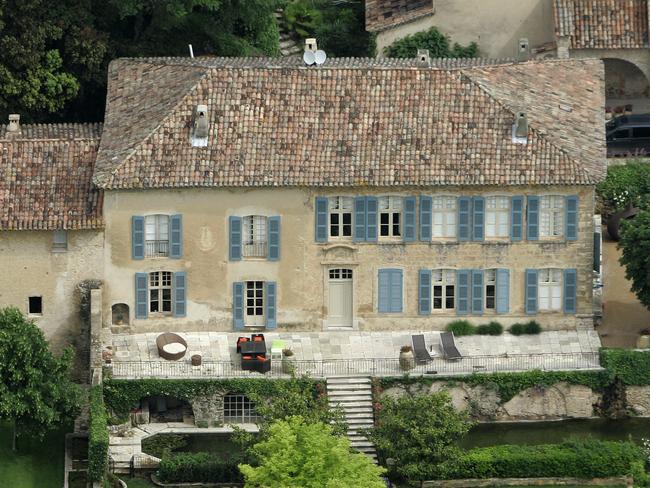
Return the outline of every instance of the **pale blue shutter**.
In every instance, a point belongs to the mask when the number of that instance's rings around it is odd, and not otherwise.
[[[317,197],[315,204],[316,213],[315,222],[315,241],[323,243],[328,241],[328,198],[324,197]]]
[[[419,231],[421,241],[431,241],[432,237],[432,198],[428,196],[421,196],[420,199],[420,233]]]
[[[403,295],[403,273],[401,269],[392,269],[390,275],[390,312],[395,313],[402,313]]]
[[[174,302],[173,300],[174,308],[174,317],[186,317],[186,297],[187,283],[186,272],[175,272],[174,275]]]
[[[536,314],[538,310],[538,271],[535,269],[527,269],[525,272],[525,312],[528,314]]]
[[[571,314],[575,314],[577,309],[577,269],[564,269],[564,313]]]
[[[404,225],[403,238],[404,242],[412,242],[416,240],[416,197],[406,197],[403,199],[404,209]]]
[[[170,215],[170,257],[177,259],[182,257],[183,251],[182,228],[182,215],[179,214],[175,215]]]
[[[233,285],[233,324],[234,330],[244,330],[244,282],[234,282]]]
[[[241,260],[242,246],[242,217],[230,216],[229,221],[229,257],[230,261],[237,261]]]
[[[496,313],[503,314],[509,312],[509,291],[510,287],[509,278],[509,269],[496,269]]]
[[[527,201],[527,240],[539,240],[539,196],[528,196]]]
[[[390,270],[384,269],[380,269],[378,272],[378,313],[388,313],[390,310]]]
[[[484,239],[485,203],[485,199],[482,197],[473,197],[473,222],[472,229],[473,227],[472,238],[475,241],[483,241]]]
[[[459,241],[467,241],[471,240],[471,197],[460,197],[458,200],[458,237]]]
[[[140,216],[132,216],[132,259],[136,260],[140,260],[144,259],[144,253],[145,255],[144,246],[144,217]]]
[[[419,269],[418,302],[418,313],[421,315],[429,315],[431,311],[431,297],[432,291],[431,286],[432,272],[428,269]]]
[[[523,238],[523,216],[524,196],[513,196],[511,199],[511,217],[510,236],[510,240],[514,242],[521,241]]]
[[[378,199],[375,197],[366,197],[366,241],[371,242],[376,242],[378,239]]]
[[[277,286],[275,282],[265,282],[266,292],[266,329],[275,329],[277,326],[277,318],[276,314],[277,308],[276,301],[277,303]]]
[[[457,300],[456,309],[458,315],[465,315],[469,313],[470,307],[470,270],[457,270]]]
[[[268,217],[267,221],[268,237],[268,261],[278,261],[280,258],[280,240],[281,236],[280,225],[280,216],[274,216],[272,217]]]
[[[135,319],[146,319],[148,315],[148,273],[135,273]]]
[[[566,239],[572,241],[577,240],[578,226],[578,196],[567,196],[565,202],[566,216],[565,220],[566,224]]]
[[[366,201],[365,197],[355,197],[354,202],[354,241],[359,242],[364,242],[366,239]]]
[[[481,315],[483,312],[483,293],[484,289],[483,276],[483,270],[472,270],[472,280],[471,278],[472,288],[471,298],[472,304],[471,308],[472,310],[472,314],[477,315]]]

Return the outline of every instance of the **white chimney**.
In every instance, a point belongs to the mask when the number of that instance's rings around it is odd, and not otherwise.
[[[208,142],[209,124],[207,109],[207,105],[198,104],[195,109],[193,119],[193,125],[191,137],[192,145],[196,147],[206,147]]]
[[[9,123],[7,128],[7,132],[15,133],[19,133],[21,131],[20,126],[20,114],[9,114]]]
[[[429,50],[427,49],[418,49],[417,52],[417,57],[420,63],[426,66],[430,66],[430,57]]]
[[[513,126],[513,142],[525,143],[527,142],[528,130],[528,123],[526,111],[522,111],[518,111],[515,115],[515,120]]]
[[[308,38],[306,39],[305,40],[305,49],[304,47],[305,52],[316,52],[317,50],[317,42],[315,38]]]

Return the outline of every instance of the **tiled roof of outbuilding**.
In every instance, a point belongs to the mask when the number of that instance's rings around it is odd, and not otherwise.
[[[570,49],[605,49],[628,48],[647,48],[649,44],[648,36],[649,26],[648,9],[647,0],[554,0],[554,13],[557,36],[561,37],[570,36]]]
[[[433,0],[365,0],[365,12],[366,30],[372,32],[377,32],[429,15],[433,14]]]
[[[61,229],[76,230],[101,228],[103,224],[102,215],[102,191],[91,183],[101,132],[101,124],[38,124],[21,126],[21,133],[6,133],[6,126],[0,127],[0,230],[52,230]]]
[[[289,66],[275,60],[246,60],[153,58],[117,60],[110,65],[107,111],[94,182],[105,188],[228,187],[279,186],[328,186],[592,184],[602,178],[605,170],[603,70],[600,60],[559,60],[452,67],[424,67],[412,61],[387,65],[375,60],[328,60],[322,67]],[[207,147],[193,147],[189,141],[193,110],[197,104],[207,104],[210,127]],[[515,111],[526,110],[531,125],[527,144],[512,142],[512,127]]]

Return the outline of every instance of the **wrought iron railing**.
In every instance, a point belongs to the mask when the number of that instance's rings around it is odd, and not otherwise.
[[[256,242],[254,243],[244,243],[242,247],[242,253],[244,257],[255,257],[264,258],[267,254],[267,250],[268,246],[266,242]]]
[[[169,240],[146,240],[145,243],[145,257],[167,257],[169,254]]]
[[[292,370],[296,375],[308,375],[312,377],[323,378],[335,376],[354,376],[358,375],[377,376],[399,376],[407,373],[411,375],[435,374],[442,375],[454,375],[487,372],[511,372],[533,370],[590,370],[601,369],[598,352],[572,353],[509,354],[494,356],[470,356],[454,361],[436,358],[426,363],[414,365],[410,370],[396,358],[372,358],[317,360],[293,360],[290,365],[283,365],[281,360],[272,361],[271,370],[263,375],[269,377],[287,377]],[[113,378],[207,378],[230,377],[261,377],[262,373],[243,371],[238,361],[214,361],[204,360],[200,366],[192,366],[189,360],[174,362],[160,361],[114,361],[111,366]]]

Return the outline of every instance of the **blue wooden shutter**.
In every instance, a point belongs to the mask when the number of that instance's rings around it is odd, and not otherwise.
[[[421,196],[420,199],[420,233],[419,231],[421,241],[431,241],[432,237],[432,197],[426,196]]]
[[[173,301],[174,309],[174,317],[185,317],[187,312],[186,311],[186,297],[187,283],[186,272],[175,272],[174,275],[174,303]]]
[[[509,312],[509,291],[510,287],[509,278],[509,269],[496,269],[496,313],[503,314]]]
[[[528,202],[527,209],[527,240],[539,240],[539,196],[528,196],[527,201]]]
[[[280,240],[281,236],[280,225],[280,216],[273,216],[267,218],[268,240],[268,261],[278,261],[280,258]]]
[[[182,214],[170,215],[170,257],[177,259],[182,257],[183,251],[182,226]]]
[[[457,299],[456,310],[458,315],[465,315],[469,313],[470,307],[470,270],[457,270]]]
[[[429,315],[431,311],[431,297],[432,291],[431,286],[432,272],[428,269],[421,269],[419,272],[419,283],[418,287],[419,291],[418,296],[418,313],[421,315]]]
[[[471,240],[471,197],[460,197],[458,200],[458,237],[459,241],[467,241]]]
[[[265,282],[266,292],[266,329],[275,329],[277,326],[277,304],[276,306],[277,298],[277,287],[276,282]]]
[[[145,250],[144,249],[144,217],[140,216],[132,216],[132,259],[136,260],[140,260],[144,259]]]
[[[564,269],[564,312],[568,314],[575,314],[577,309],[577,269]]]
[[[479,315],[483,314],[483,294],[484,290],[483,275],[483,270],[478,270],[474,269],[476,270],[472,270],[472,294],[471,292],[472,300],[472,314]]]
[[[404,242],[412,242],[416,240],[416,197],[406,197],[403,199],[404,209],[404,223],[403,238]]]
[[[538,271],[535,269],[526,269],[525,274],[525,312],[528,314],[536,314],[538,310]]]
[[[390,275],[390,312],[395,313],[402,313],[403,293],[403,273],[401,269],[392,269]]]
[[[378,199],[375,197],[366,197],[366,241],[371,242],[376,242],[378,239]]]
[[[354,202],[354,241],[359,242],[364,242],[366,239],[366,201],[365,197],[355,197]]]
[[[146,319],[148,315],[148,273],[135,273],[135,319]]]
[[[378,272],[378,313],[388,313],[390,310],[390,270],[386,269],[380,269]]]
[[[601,253],[601,233],[595,231],[593,239],[594,243],[593,250],[593,270],[600,273],[601,269],[600,263]]]
[[[237,261],[241,260],[242,248],[242,217],[230,216],[229,221],[229,257],[230,261]]]
[[[474,241],[484,241],[484,232],[485,210],[485,199],[482,197],[473,197],[473,228],[472,237]]]
[[[235,330],[244,330],[244,282],[233,282],[233,326]]]
[[[565,201],[566,219],[565,217],[566,227],[566,239],[572,241],[577,240],[578,226],[578,196],[567,196]]]
[[[510,236],[510,240],[514,242],[521,241],[523,238],[523,214],[524,196],[513,196],[511,199],[511,217]]]
[[[315,241],[323,243],[328,241],[328,198],[324,197],[317,197],[315,205],[316,212],[315,223]]]

